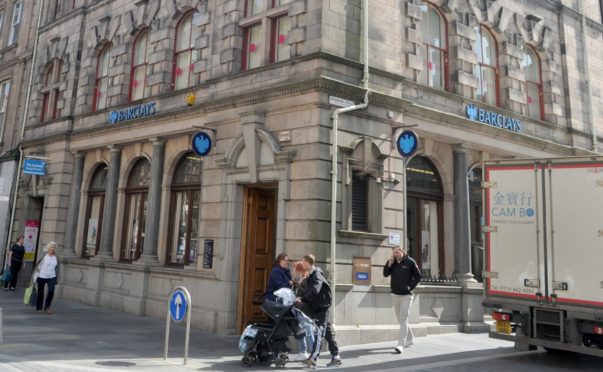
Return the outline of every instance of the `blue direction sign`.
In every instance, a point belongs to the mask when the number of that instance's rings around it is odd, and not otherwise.
[[[169,304],[170,314],[174,321],[179,322],[183,320],[186,316],[188,306],[186,296],[182,290],[177,290],[172,293]]]
[[[205,156],[209,154],[212,148],[212,141],[210,137],[207,133],[203,132],[198,132],[193,136],[192,141],[192,148],[195,153],[200,156]]]
[[[397,140],[396,146],[399,152],[402,157],[409,157],[414,154],[418,147],[419,142],[418,137],[414,132],[410,130],[406,130],[401,133]]]
[[[46,162],[42,160],[38,159],[33,159],[27,158],[24,160],[23,167],[23,173],[26,174],[37,175],[44,176],[46,173]]]

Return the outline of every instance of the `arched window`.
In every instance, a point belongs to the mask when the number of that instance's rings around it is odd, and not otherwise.
[[[175,90],[186,88],[192,85],[191,81],[193,76],[194,64],[192,60],[194,41],[192,37],[192,26],[193,12],[188,12],[180,21],[176,28],[176,41],[173,65],[173,85]]]
[[[150,164],[147,159],[141,158],[135,164],[130,174],[126,190],[126,197],[123,240],[121,258],[125,260],[135,260],[139,258],[143,248],[144,241],[148,191],[150,179]]]
[[[418,82],[439,89],[447,89],[447,72],[448,68],[447,45],[447,35],[446,24],[444,18],[439,11],[428,3],[421,4],[422,16],[420,23],[420,30],[423,41],[419,48],[425,64],[423,70],[419,73]]]
[[[498,68],[497,57],[498,53],[497,49],[496,40],[488,29],[482,25],[475,27],[478,34],[476,42],[476,50],[478,62],[475,66],[474,74],[478,80],[478,85],[475,99],[491,105],[498,105]]]
[[[105,194],[108,169],[107,165],[103,164],[96,169],[92,178],[88,191],[88,197],[86,211],[85,228],[84,226],[85,237],[83,255],[88,257],[95,256],[99,250]]]
[[[426,276],[437,276],[442,274],[443,262],[443,232],[442,228],[443,210],[443,191],[441,179],[434,165],[426,157],[416,156],[409,163],[406,168],[407,196],[407,234],[409,255],[414,258]]]
[[[167,264],[190,265],[196,265],[198,254],[198,228],[200,212],[200,200],[202,159],[194,154],[189,153],[180,160],[176,168],[172,182],[171,189],[171,209],[169,239],[167,254]]]
[[[59,112],[57,105],[59,98],[59,83],[62,66],[62,61],[55,59],[47,69],[44,76],[41,90],[42,94],[42,104],[41,121],[54,120],[59,116]]]
[[[105,109],[107,105],[107,93],[109,82],[109,78],[108,73],[110,62],[110,50],[111,46],[109,45],[102,49],[98,56],[97,63],[97,67],[95,83],[95,90],[93,107],[93,111]]]
[[[144,98],[146,82],[147,59],[148,31],[144,31],[135,39],[133,46],[133,56],[130,80],[130,102]]]
[[[531,47],[527,46],[526,47],[524,58],[521,64],[522,68],[524,68],[526,75],[525,91],[526,97],[526,106],[527,110],[526,115],[533,118],[541,120],[544,118],[543,91],[541,69],[539,58]]]

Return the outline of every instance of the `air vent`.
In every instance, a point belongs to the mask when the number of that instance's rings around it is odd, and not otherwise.
[[[559,311],[543,309],[534,309],[534,338],[563,342],[564,329],[563,326],[563,312]]]

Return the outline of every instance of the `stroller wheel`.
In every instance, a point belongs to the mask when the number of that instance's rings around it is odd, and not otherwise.
[[[284,353],[280,352],[275,359],[275,366],[278,368],[283,368],[288,361],[289,361],[288,355]]]
[[[250,367],[251,367],[253,363],[253,359],[248,356],[244,356],[242,359],[242,362],[245,366]]]

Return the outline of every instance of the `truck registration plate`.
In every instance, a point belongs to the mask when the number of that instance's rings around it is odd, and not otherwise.
[[[497,320],[496,323],[496,332],[498,333],[511,334],[512,329],[511,324],[509,320]]]

